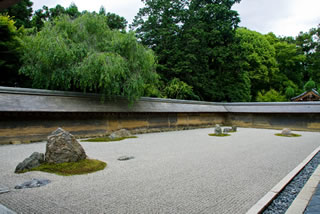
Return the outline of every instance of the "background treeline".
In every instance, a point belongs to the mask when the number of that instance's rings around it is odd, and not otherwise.
[[[132,24],[127,27],[127,21],[117,14],[109,13],[102,6],[99,12],[78,11],[77,5],[72,4],[67,8],[58,5],[54,8],[45,7],[32,13],[32,1],[22,0],[21,2],[1,12],[0,21],[0,85],[65,90],[94,92],[101,93],[108,98],[118,95],[126,96],[131,102],[143,96],[225,102],[272,101],[285,101],[307,90],[320,89],[320,26],[301,33],[295,37],[278,37],[272,33],[264,35],[249,29],[237,27],[240,21],[238,13],[231,8],[241,0],[142,0],[146,6],[140,9]]]

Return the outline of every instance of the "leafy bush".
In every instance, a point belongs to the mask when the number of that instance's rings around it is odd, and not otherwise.
[[[164,91],[165,97],[177,99],[194,99],[199,100],[199,98],[198,96],[194,94],[192,86],[190,86],[184,82],[179,80],[178,78],[173,78],[164,89]]]
[[[285,96],[282,95],[278,92],[273,89],[272,89],[267,92],[266,93],[263,89],[262,92],[258,92],[258,95],[256,99],[259,102],[279,102],[286,101],[286,100]]]
[[[295,94],[295,90],[291,87],[290,86],[286,88],[285,94],[288,99],[292,98],[292,96],[293,98]]]

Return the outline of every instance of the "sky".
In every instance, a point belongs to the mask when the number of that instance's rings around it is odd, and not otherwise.
[[[317,27],[320,23],[320,0],[242,0],[240,4],[235,5],[233,9],[238,11],[241,19],[240,26],[265,34],[271,32],[272,32],[279,36],[297,36],[300,31],[306,32],[313,27]],[[73,2],[75,3],[80,11],[86,10],[91,11],[98,11],[103,4],[107,12],[115,13],[126,18],[130,24],[140,8],[144,6],[141,0],[62,0],[49,0],[45,1],[41,0],[31,0],[34,4],[33,9],[35,10],[41,8],[44,4],[50,8],[54,7],[58,4],[67,7]]]

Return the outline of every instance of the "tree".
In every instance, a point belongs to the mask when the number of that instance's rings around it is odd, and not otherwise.
[[[238,28],[237,31],[237,36],[240,40],[240,45],[245,58],[244,57],[243,69],[248,72],[251,82],[251,93],[253,97],[256,97],[258,91],[270,89],[271,79],[279,72],[277,65],[275,48],[271,45],[265,36],[257,32],[253,31],[243,28]]]
[[[1,37],[0,46],[0,86],[28,86],[28,79],[23,76],[18,76],[18,70],[21,64],[20,61],[21,38],[24,33],[24,29],[22,28],[17,29],[13,20],[8,16],[4,16],[0,15],[0,39]]]
[[[104,7],[102,5],[99,11],[99,14],[107,17],[108,23],[108,27],[109,25],[110,29],[113,29],[125,31],[125,30],[127,26],[127,22],[125,18],[113,13],[108,12],[107,14],[106,11]]]
[[[24,43],[23,65],[20,72],[29,76],[33,81],[33,87],[63,90],[78,90],[100,93],[106,98],[110,98],[117,95],[126,96],[131,102],[137,99],[145,93],[145,84],[151,84],[156,80],[157,76],[154,71],[155,67],[155,58],[152,51],[145,48],[137,42],[134,33],[122,33],[118,31],[112,31],[108,26],[106,17],[96,14],[85,14],[77,18],[73,19],[68,16],[63,16],[56,19],[52,22],[46,22],[41,31],[34,35],[30,35],[24,39]]]
[[[23,25],[26,29],[27,28],[31,27],[31,22],[30,22],[32,15],[32,11],[33,13],[32,7],[33,3],[29,0],[22,0],[18,2],[20,3],[15,4],[8,8],[0,12],[3,14],[6,14],[10,16],[15,21],[15,25],[18,29],[19,28]]]
[[[157,70],[165,84],[168,84],[172,79],[177,78],[193,88],[194,93],[202,100],[221,101],[242,101],[250,99],[250,85],[248,89],[247,84],[251,84],[246,80],[247,75],[242,72],[238,65],[241,63],[237,55],[235,54],[238,49],[238,44],[235,38],[235,30],[240,20],[236,11],[231,10],[232,5],[241,1],[237,0],[212,0],[208,1],[200,0],[185,1],[177,0],[170,1],[166,0],[161,1],[155,0],[143,0],[145,7],[140,10],[133,23],[131,29],[136,30],[138,37],[142,43],[152,48],[158,56],[159,62]],[[234,82],[227,81],[226,75],[240,84],[236,85],[240,93],[248,95],[243,97],[235,96],[234,90]]]
[[[304,90],[306,91],[310,91],[315,88],[316,88],[316,84],[312,79],[311,77],[307,83],[306,81],[306,84],[304,86]]]
[[[279,70],[279,72],[275,74],[271,80],[271,87],[278,90],[283,91],[286,85],[284,83],[288,81],[293,82],[296,86],[301,88],[303,83],[303,63],[305,62],[306,58],[299,50],[294,43],[294,39],[290,37],[282,38],[278,38],[272,33],[268,33],[266,37],[271,45],[275,48],[275,53],[276,53],[275,57],[277,62],[277,66]]]
[[[295,96],[295,90],[291,87],[290,86],[286,88],[285,95],[288,100],[289,100]]]
[[[301,32],[296,38],[296,43],[301,53],[305,55],[306,59],[304,63],[303,62],[304,70],[304,74],[303,81],[308,81],[310,77],[311,78],[316,82],[320,82],[320,29],[320,24],[317,28],[313,28],[309,30],[310,31],[305,33]]]

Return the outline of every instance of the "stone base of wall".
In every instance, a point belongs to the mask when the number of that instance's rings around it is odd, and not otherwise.
[[[70,132],[77,137],[84,137],[101,136],[109,134],[113,131],[118,130],[123,128],[131,130],[134,133],[142,133],[162,131],[190,129],[193,128],[214,126],[216,124],[223,124],[226,116],[224,113],[189,113],[191,114],[183,113],[60,113],[12,112],[0,112],[0,144],[14,143],[15,144],[46,140],[47,136],[58,127],[60,127]]]

